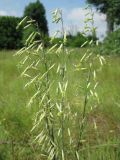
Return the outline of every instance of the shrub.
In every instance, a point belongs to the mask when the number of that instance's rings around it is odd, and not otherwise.
[[[55,45],[56,44],[60,45],[62,41],[63,41],[61,37],[57,37],[51,40],[53,41],[49,43],[49,45],[50,47]]]
[[[94,45],[98,39],[96,36],[97,35],[89,35],[87,36],[88,40],[89,41],[93,40]]]
[[[92,36],[92,34],[88,35],[89,34],[85,35],[85,34],[81,32],[76,32],[78,33],[74,35],[70,34],[67,34],[66,37],[67,40],[65,44],[66,47],[76,48],[80,48],[84,43],[84,47],[87,47],[88,46],[90,41],[92,40],[93,44],[92,42],[92,45],[95,45],[97,40],[99,39],[95,36],[97,35]],[[57,44],[60,45],[62,43],[63,39],[63,37],[54,37],[54,40],[52,37],[52,44],[51,42],[50,46],[53,45]]]
[[[91,35],[86,36],[83,34],[79,32],[75,35],[73,37],[72,35],[68,35],[67,38],[68,39],[67,46],[74,47],[78,47],[78,48],[82,46],[86,41],[91,42],[89,41],[93,40],[93,45],[98,39],[95,35],[94,37]],[[84,46],[85,48],[88,44],[87,42],[86,45]]]
[[[82,44],[87,41],[87,37],[83,36],[79,31],[75,36],[69,36],[68,39],[68,44],[67,45],[71,47],[81,47]]]
[[[18,31],[16,28],[16,27],[18,23],[21,19],[16,17],[3,16],[1,17],[0,18],[0,48],[3,49],[16,49],[21,47],[22,45],[22,31],[21,27]]]
[[[120,29],[119,29],[115,31],[114,32],[109,34],[105,39],[103,44],[103,48],[102,53],[105,54],[120,54]]]
[[[30,27],[24,30],[23,29],[23,34],[22,41],[24,45],[26,41],[26,40],[32,32],[36,31],[36,29],[32,24]]]

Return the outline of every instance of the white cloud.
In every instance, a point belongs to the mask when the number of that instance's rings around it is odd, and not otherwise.
[[[64,25],[65,23],[66,30],[71,31],[74,33],[77,31],[83,31],[85,25],[84,20],[85,20],[85,16],[89,11],[81,7],[82,8],[74,8],[70,10],[68,9],[63,9]],[[106,16],[104,14],[100,13],[98,13],[93,7],[94,19],[94,24],[96,28],[97,26],[97,35],[100,39],[104,39],[103,38],[106,34],[106,28],[107,30],[106,24],[107,26],[106,21]],[[50,34],[56,30],[56,29],[58,26],[58,29],[60,29],[60,25],[57,25],[57,27],[56,27],[56,26],[52,24],[50,27],[50,32],[51,32]]]
[[[9,11],[0,10],[0,16],[17,16],[17,13],[15,11],[7,12]]]
[[[84,25],[85,16],[89,11],[83,8],[73,8],[72,10],[66,11],[64,17],[65,15],[65,19],[67,20],[66,26],[69,27],[71,23],[74,27],[74,30],[76,25],[76,29],[81,31],[82,30],[83,30],[85,23]],[[101,37],[101,36],[106,34],[106,16],[104,14],[100,13],[98,13],[93,7],[94,19],[94,24],[96,28],[97,26],[97,36],[100,37]]]
[[[91,12],[89,10],[82,8],[74,8],[68,13],[67,18],[71,20],[77,20],[81,19],[84,20],[85,16],[88,12]],[[99,19],[104,21],[106,18],[106,16],[105,15],[101,13],[102,14],[98,13],[95,9],[92,9],[93,14],[94,12],[94,16],[95,18],[99,18]]]
[[[0,15],[3,16],[7,15],[7,12],[5,11],[0,10]]]
[[[73,34],[77,32],[75,31],[83,31],[85,25],[84,21],[86,17],[85,16],[89,11],[81,7],[82,8],[74,8],[70,10],[64,9],[63,10],[64,23],[65,25],[66,30],[69,30],[73,32]],[[106,18],[105,14],[104,14],[97,12],[93,7],[94,19],[94,26],[97,27],[97,36],[102,40],[103,38],[106,34],[107,27]],[[50,28],[51,33],[50,34],[56,30],[58,30],[62,27],[58,24],[57,26],[52,24]]]

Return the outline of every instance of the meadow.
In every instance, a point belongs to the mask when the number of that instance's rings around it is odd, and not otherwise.
[[[4,51],[0,51],[0,160],[34,160],[40,159],[39,150],[39,145],[32,144],[31,139],[35,136],[30,131],[33,125],[33,118],[36,111],[36,103],[31,107],[27,108],[27,103],[29,99],[33,92],[33,88],[25,89],[24,87],[25,83],[24,79],[20,77],[21,69],[17,66],[19,61],[19,57],[14,57],[13,54],[17,51],[6,51],[2,50]],[[85,135],[81,145],[81,155],[80,160],[120,160],[120,97],[120,56],[105,56],[106,62],[97,77],[99,84],[97,90],[100,102],[98,106],[95,107],[88,117],[88,121],[84,135]],[[71,71],[71,65],[80,61],[81,56],[86,49],[74,49],[69,60],[67,61],[68,67],[71,72],[69,74],[71,84],[67,93],[67,97],[69,101],[71,106],[73,106],[73,113],[74,111],[74,107],[77,111],[77,107],[81,104],[80,97],[76,96],[80,91],[80,90],[75,91],[77,82],[82,81],[81,75],[76,72]],[[53,72],[53,79],[56,79]]]

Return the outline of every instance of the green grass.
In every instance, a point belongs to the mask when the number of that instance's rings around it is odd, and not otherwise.
[[[20,76],[21,70],[16,67],[20,58],[12,56],[15,51],[1,51],[0,54],[0,160],[12,160],[14,156],[18,160],[35,160],[39,159],[39,148],[36,144],[36,146],[29,145],[31,141],[33,135],[31,135],[30,130],[33,124],[32,124],[35,111],[35,105],[31,108],[27,108],[26,105],[33,91],[32,89],[24,89],[25,80],[21,79]],[[120,150],[118,144],[120,144],[120,140],[119,136],[120,132],[120,87],[119,83],[120,79],[120,56],[106,56],[106,63],[103,68],[102,72],[100,72],[98,76],[99,86],[97,90],[100,99],[100,103],[88,117],[88,124],[85,131],[85,141],[81,150],[81,160],[120,160]],[[80,50],[75,50],[67,61],[67,65],[69,68],[70,73],[68,73],[70,80],[70,84],[67,96],[71,104],[74,108],[73,113],[75,113],[74,109],[77,110],[80,105],[81,101],[81,97],[75,95],[80,95],[81,90],[79,89],[76,91],[75,89],[78,82],[83,80],[78,72],[72,72],[72,64],[77,64],[79,61],[81,56],[84,49]],[[94,121],[95,120],[97,126],[97,130],[95,130]],[[52,57],[52,61],[56,57]],[[55,78],[53,72],[53,80]],[[54,98],[54,92],[53,95]]]

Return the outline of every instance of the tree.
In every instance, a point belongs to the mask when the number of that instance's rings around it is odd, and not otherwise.
[[[21,18],[16,17],[4,16],[0,16],[0,49],[16,49],[22,47],[22,40],[23,32],[22,28],[20,28],[17,30],[16,28],[17,24],[21,21]]]
[[[45,9],[42,3],[38,0],[36,2],[32,3],[31,3],[27,6],[25,8],[24,12],[24,16],[28,16],[29,17],[37,22],[38,28],[42,33],[42,34],[47,35],[48,35],[48,27],[46,18],[46,14]]]
[[[106,14],[107,25],[108,33],[111,32],[115,31],[114,30],[115,23],[116,24],[120,24],[120,0],[87,0],[88,2],[89,3],[90,3],[97,7],[98,10],[102,13]]]
[[[114,54],[119,55],[120,55],[120,29],[118,29],[108,35],[104,40],[103,47],[102,48],[102,52],[100,53],[105,54],[109,54],[116,55]]]

